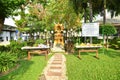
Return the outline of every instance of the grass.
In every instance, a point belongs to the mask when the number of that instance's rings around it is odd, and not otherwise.
[[[102,50],[99,50],[99,59],[94,58],[93,56],[95,56],[95,53],[82,53],[81,55],[82,59],[81,61],[78,57],[77,59],[77,54],[66,55],[67,63],[66,61],[67,71],[67,75],[69,80],[119,80],[120,78],[120,52],[111,49],[107,50],[109,51],[105,50],[103,55],[102,51],[103,52]],[[20,67],[12,72],[4,76],[0,77],[0,80],[38,80],[39,76],[42,72],[47,63],[46,59],[45,61],[45,56],[35,56],[30,60],[24,60],[20,61]]]
[[[4,76],[0,77],[0,80],[38,80],[39,76],[42,72],[47,63],[46,59],[45,61],[45,56],[35,56],[33,57],[32,58],[32,59],[28,61],[29,60],[24,60],[20,61],[20,67],[12,72]]]
[[[101,59],[97,59],[92,56],[95,56],[95,53],[82,53],[81,55],[82,59],[81,61],[78,57],[77,59],[77,54],[71,55],[66,55],[67,61],[66,63],[67,67],[67,75],[69,80],[119,80],[120,78],[120,52],[113,50],[109,49],[108,51],[106,50],[105,50],[103,55],[102,50],[99,50],[99,58]]]

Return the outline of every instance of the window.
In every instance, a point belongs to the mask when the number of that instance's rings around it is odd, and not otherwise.
[[[0,37],[0,41],[3,41],[3,37]]]
[[[6,41],[8,41],[8,37],[6,37]]]

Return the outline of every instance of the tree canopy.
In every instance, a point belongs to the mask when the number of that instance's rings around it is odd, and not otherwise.
[[[108,38],[109,40],[108,36],[111,36],[117,33],[117,31],[115,27],[111,24],[104,24],[100,26],[100,33],[103,34],[104,39],[104,43],[107,45],[108,43]],[[109,46],[105,46],[107,47]],[[105,38],[105,36],[106,36],[106,37]]]
[[[18,7],[25,3],[26,0],[0,0],[0,17],[4,17],[2,18],[7,17],[10,15],[14,12],[14,10],[18,9]]]
[[[116,28],[111,24],[103,24],[105,25],[101,25],[100,28],[100,33],[105,35],[108,36],[116,34],[117,32]]]
[[[20,31],[24,31],[28,30],[27,32],[45,31],[44,30],[44,29],[51,30],[52,30],[54,26],[56,23],[60,23],[64,25],[67,28],[74,28],[80,26],[81,15],[76,15],[70,2],[68,1],[70,0],[54,0],[46,1],[48,2],[42,1],[43,2],[36,0],[35,0],[30,3],[30,4],[24,6],[28,8],[27,9],[29,13],[25,13],[25,9],[21,8],[21,9],[15,12],[15,14],[18,13],[21,17],[21,19],[19,20],[15,20],[17,26]]]
[[[53,28],[55,23],[62,23],[67,28],[74,28],[80,26],[80,21],[82,20],[82,16],[84,16],[85,19],[92,19],[92,17],[102,12],[104,7],[104,1],[102,0],[1,0],[0,3],[0,12],[1,10],[0,17],[0,25],[1,29],[4,22],[5,17],[7,17],[17,11],[18,11],[18,15],[22,16],[20,20],[16,20],[16,23],[19,28],[23,29],[23,27],[25,27],[30,28],[30,27],[30,25],[32,26],[31,28],[34,29],[38,30],[41,29],[43,30],[44,28],[49,29],[49,30]],[[112,13],[119,14],[120,10],[118,5],[117,7],[118,0],[113,0],[115,1],[109,0],[106,3],[106,7],[109,11],[110,9]],[[26,14],[25,11],[27,8],[29,12],[29,13]],[[88,7],[91,6],[90,8]],[[109,1],[109,5],[108,3]],[[93,16],[92,15],[93,13]]]
[[[10,16],[14,11],[15,10],[19,8],[22,4],[25,4],[26,0],[0,0],[0,32],[2,28],[4,23],[5,18]]]
[[[74,9],[77,14],[80,13],[84,13],[84,16],[83,17],[88,20],[90,17],[87,15],[90,15],[88,8],[90,5],[91,3],[92,5],[92,11],[93,17],[98,14],[101,14],[105,17],[106,16],[104,10],[107,9],[111,12],[111,17],[116,16],[119,14],[120,14],[120,8],[119,3],[120,5],[119,0],[70,0],[73,4]]]

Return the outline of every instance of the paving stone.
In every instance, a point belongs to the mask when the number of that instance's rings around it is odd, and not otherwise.
[[[62,61],[54,61],[51,63],[55,64],[53,63],[58,63],[62,64]]]
[[[43,72],[43,73],[45,76],[46,80],[68,80],[66,76],[66,64],[65,63],[66,59],[64,55],[60,53],[55,53],[50,59],[48,62],[48,63]],[[40,79],[39,78],[39,80],[40,80]]]
[[[61,76],[63,74],[61,72],[57,72],[49,71],[47,75],[50,76]]]
[[[55,59],[52,61],[64,61],[61,59]]]
[[[62,60],[62,58],[56,58],[53,60]]]
[[[56,58],[53,60],[62,60],[62,58]]]
[[[61,58],[53,58],[56,59],[63,59]]]
[[[61,62],[59,63],[53,62],[50,64],[57,64],[55,65],[59,64],[63,64]]]
[[[58,67],[54,66],[51,66],[50,69],[62,69],[62,67],[56,66]]]
[[[62,73],[62,69],[50,69],[47,71],[58,72]]]
[[[62,56],[61,56],[56,55],[56,56],[53,57],[57,58],[62,58]]]
[[[50,64],[50,66],[58,67],[62,67],[62,65],[60,64]]]

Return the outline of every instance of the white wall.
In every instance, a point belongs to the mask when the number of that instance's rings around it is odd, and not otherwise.
[[[2,37],[3,37],[3,41],[7,41],[7,37],[9,42],[10,38],[10,32],[4,31],[3,30]]]
[[[11,37],[13,37],[13,40],[17,40],[17,34],[15,32],[11,32]]]
[[[22,37],[21,35],[23,41],[27,40],[27,34],[23,33],[25,34],[22,33]]]
[[[10,32],[8,31],[2,31],[0,35],[1,38],[2,36],[3,41],[9,41],[10,41],[12,36],[13,40],[17,40],[17,36],[15,32],[11,32],[11,36],[10,37]],[[7,39],[8,39],[9,40],[7,40]]]

